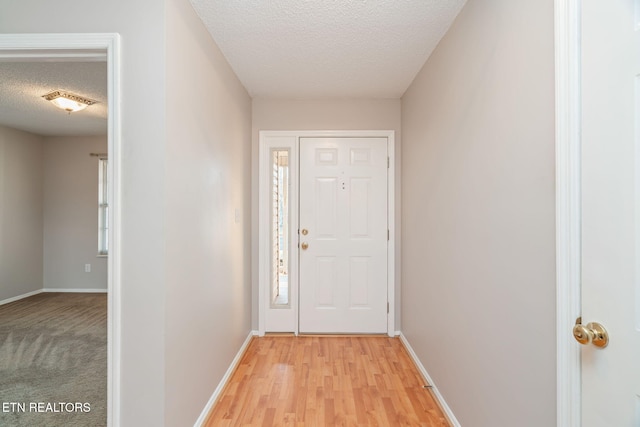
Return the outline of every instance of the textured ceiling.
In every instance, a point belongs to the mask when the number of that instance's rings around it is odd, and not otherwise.
[[[245,0],[191,0],[194,7],[241,81],[252,96],[305,98],[314,97],[361,97],[400,98],[450,25],[464,4],[464,0]]]
[[[0,61],[0,125],[46,136],[93,135],[107,135],[107,68],[105,62],[6,62]],[[43,95],[56,89],[60,89],[93,99],[99,102],[79,112],[69,114],[57,108],[41,97]]]
[[[238,76],[252,96],[290,98],[364,97],[372,98],[400,98],[450,25],[464,4],[464,0],[192,0],[192,4]],[[107,134],[107,64],[96,58],[96,52],[59,52],[54,60],[39,53],[34,60],[32,51],[24,59],[9,58],[0,51],[0,124],[45,136],[86,135]],[[61,89],[100,101],[81,112],[66,114],[40,97],[54,89]]]

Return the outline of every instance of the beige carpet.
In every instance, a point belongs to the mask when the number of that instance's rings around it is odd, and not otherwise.
[[[45,293],[0,306],[0,426],[54,427],[95,426],[106,426],[107,327],[107,296],[103,294]]]

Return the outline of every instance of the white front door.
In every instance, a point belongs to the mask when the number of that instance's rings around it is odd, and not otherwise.
[[[582,346],[582,427],[623,427],[640,426],[640,304],[638,288],[638,268],[640,225],[640,201],[638,147],[640,80],[638,30],[638,0],[583,0],[582,5],[582,226],[582,324],[598,322],[607,329],[611,342],[603,349],[590,344]]]
[[[387,333],[387,250],[388,228],[387,218],[388,160],[387,138],[300,138],[299,237],[299,279],[299,331],[304,333]]]

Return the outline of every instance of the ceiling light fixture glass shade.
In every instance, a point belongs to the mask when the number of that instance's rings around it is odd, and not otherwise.
[[[97,101],[77,95],[72,93],[59,90],[55,90],[43,96],[43,98],[53,103],[57,107],[70,113],[82,110],[88,106],[97,103]]]

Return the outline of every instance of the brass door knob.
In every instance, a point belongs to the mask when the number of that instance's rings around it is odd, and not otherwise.
[[[583,326],[581,322],[581,316],[576,321],[573,331],[574,338],[581,344],[585,345],[592,344],[602,349],[608,345],[609,338],[608,333],[602,325],[596,322],[591,322]]]
[[[303,250],[307,250],[309,245],[307,244],[309,243],[303,242],[301,245],[301,249]]]
[[[579,344],[587,345],[591,342],[592,338],[592,334],[590,330],[584,325],[580,324],[576,324],[573,329],[573,333],[574,337]]]

